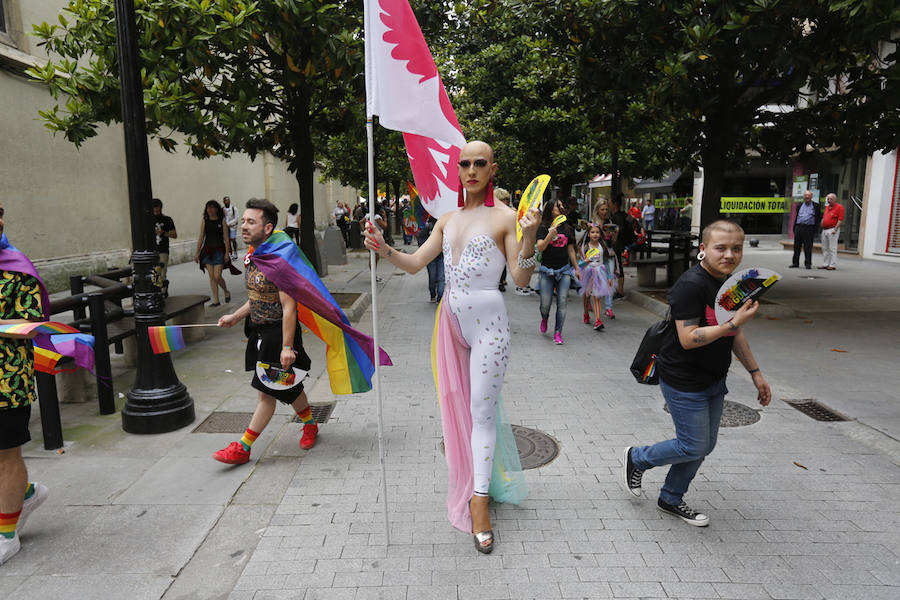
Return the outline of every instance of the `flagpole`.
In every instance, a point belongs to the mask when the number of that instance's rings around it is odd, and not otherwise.
[[[377,292],[376,271],[376,255],[374,249],[370,253],[371,302],[375,367],[373,385],[376,397],[378,426],[377,432],[382,479],[382,496],[385,526],[385,546],[390,544],[386,473],[383,433],[383,416],[380,377],[380,350],[378,328]],[[377,197],[377,191],[375,187],[373,119],[370,115],[366,121],[368,160],[368,169],[369,209],[368,222],[374,225],[375,221],[375,205]]]

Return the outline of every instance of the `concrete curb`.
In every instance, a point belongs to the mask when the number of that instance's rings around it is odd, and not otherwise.
[[[362,316],[371,304],[371,293],[367,292],[362,292],[360,296],[354,302],[349,309],[344,312],[350,320],[354,322],[359,321]]]

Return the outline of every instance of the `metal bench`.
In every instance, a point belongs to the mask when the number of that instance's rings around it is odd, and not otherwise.
[[[73,295],[50,303],[48,314],[52,315],[72,311],[75,318],[71,325],[94,336],[95,373],[97,384],[99,410],[101,414],[113,414],[116,410],[109,350],[109,346],[113,345],[117,354],[124,353],[124,342],[135,335],[133,311],[122,309],[121,300],[134,294],[131,286],[117,280],[131,275],[130,267],[88,277],[73,277],[70,282]],[[56,376],[38,372],[36,378],[45,450],[50,450],[62,447],[63,441]],[[202,318],[204,303],[210,299],[204,295],[169,296],[165,301],[164,309],[166,320],[175,319],[185,323],[189,320],[196,321]],[[83,293],[84,283],[90,283],[102,288],[99,292]],[[65,366],[67,359],[62,359],[59,366]]]

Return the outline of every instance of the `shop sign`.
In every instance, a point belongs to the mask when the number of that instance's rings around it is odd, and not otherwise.
[[[725,213],[781,213],[785,212],[786,198],[760,197],[722,197],[720,200],[721,204],[720,208],[720,212]]]
[[[653,201],[654,205],[658,208],[681,208],[685,206],[687,198],[685,197],[681,197],[679,198],[658,198]]]

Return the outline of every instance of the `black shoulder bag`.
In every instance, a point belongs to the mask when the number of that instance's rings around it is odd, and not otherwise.
[[[638,383],[649,385],[658,385],[659,379],[656,361],[664,339],[675,326],[668,311],[665,319],[651,325],[646,332],[638,348],[631,365],[630,370]]]

